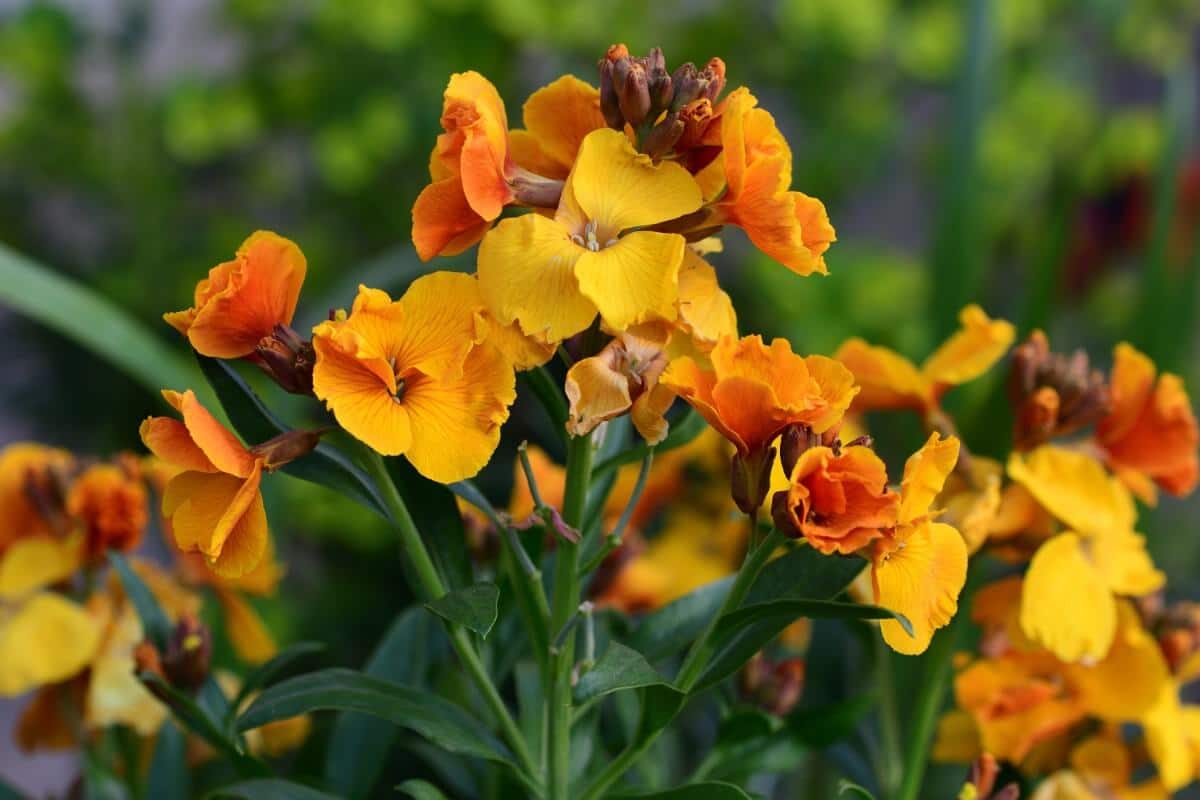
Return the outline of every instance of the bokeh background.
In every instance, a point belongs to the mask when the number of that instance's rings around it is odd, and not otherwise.
[[[786,336],[803,352],[829,353],[848,335],[860,335],[920,359],[954,326],[957,309],[970,300],[1028,330],[1044,326],[1057,350],[1085,346],[1103,367],[1115,342],[1125,338],[1183,376],[1200,397],[1196,353],[1200,208],[1200,149],[1196,135],[1200,5],[1193,0],[597,0],[70,0],[52,3],[0,0],[0,244],[90,288],[155,333],[186,367],[186,348],[159,315],[188,305],[194,282],[258,227],[271,228],[299,242],[309,259],[299,328],[350,302],[359,281],[397,292],[424,269],[409,242],[410,206],[425,181],[445,83],[450,72],[476,68],[497,83],[515,125],[524,96],[566,71],[595,83],[595,63],[610,43],[624,41],[637,53],[661,44],[670,65],[722,56],[732,85],[747,83],[779,121],[794,149],[795,187],[825,200],[840,239],[827,255],[830,277],[801,279],[751,250],[736,232],[715,261],[746,330]],[[272,525],[290,570],[279,599],[262,604],[278,637],[328,640],[339,663],[360,663],[406,597],[390,534],[372,517],[319,488],[279,479],[268,488]],[[39,302],[22,281],[0,286],[0,443],[31,438],[99,455],[138,447],[137,424],[163,406],[143,381],[19,310]],[[1200,597],[1200,501],[1170,501],[1144,518],[1151,548],[1179,597]],[[972,449],[1002,454],[1011,424],[999,371],[950,397]],[[20,757],[0,731],[0,759],[5,777],[30,790],[59,789],[69,778],[61,760]],[[511,448],[543,422],[522,400],[486,487],[502,501],[511,477]],[[840,760],[813,753],[811,775],[837,775]],[[917,432],[898,422],[882,446],[910,442]],[[437,268],[472,269],[471,256],[439,262]],[[17,708],[3,702],[0,723]]]

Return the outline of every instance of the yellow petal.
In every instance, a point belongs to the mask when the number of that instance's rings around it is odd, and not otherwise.
[[[1115,532],[1093,537],[1089,540],[1091,558],[1113,593],[1134,596],[1142,596],[1161,589],[1165,582],[1165,575],[1155,568],[1146,550],[1144,537],[1136,532]]]
[[[184,472],[172,479],[167,485],[163,501],[163,513],[171,519],[177,545],[184,551],[200,550],[219,574],[236,577],[250,571],[258,565],[267,548],[267,525],[261,495],[258,490],[260,472],[257,468],[247,481],[223,474]]]
[[[903,526],[927,514],[934,500],[941,491],[947,478],[957,462],[960,448],[959,440],[954,437],[941,438],[939,433],[934,432],[918,452],[912,455],[906,462],[901,487],[901,502],[898,521]]]
[[[1012,452],[1008,464],[1008,476],[1026,488],[1043,507],[1070,528],[1085,534],[1099,535],[1111,531],[1125,532],[1132,531],[1136,513],[1132,497],[1118,479],[1109,476],[1099,461],[1085,453],[1051,445],[1044,445],[1027,454]]]
[[[561,171],[539,173],[554,178],[565,178],[576,157],[584,138],[594,130],[607,127],[600,109],[599,90],[572,75],[565,75],[531,94],[523,107],[523,120],[530,136],[535,139],[539,150],[548,160],[561,167]]]
[[[1117,625],[1117,606],[1113,595],[1102,574],[1085,553],[1083,541],[1077,532],[1065,532],[1043,543],[1031,561],[1023,586],[1020,617],[1022,630],[1033,640],[1040,643],[1064,661],[1071,662],[1087,659],[1097,661],[1105,656],[1112,644]]]
[[[1162,687],[1154,705],[1142,720],[1146,746],[1157,769],[1159,779],[1168,790],[1173,792],[1189,784],[1197,771],[1196,759],[1187,737],[1187,720],[1178,696],[1178,687],[1171,681]]]
[[[1061,770],[1052,774],[1040,783],[1032,796],[1031,800],[1102,800],[1099,796],[1090,789],[1085,781],[1075,773],[1068,770]]]
[[[266,661],[273,657],[277,651],[275,640],[254,608],[238,592],[219,590],[216,596],[223,609],[226,635],[238,656],[249,664],[258,664]]]
[[[951,709],[940,717],[930,758],[937,763],[969,764],[979,757],[981,750],[979,729],[973,717],[967,712],[960,709]]]
[[[100,632],[92,617],[78,605],[57,594],[47,592],[35,595],[6,617],[0,617],[0,665],[0,696],[15,696],[42,685],[61,681],[79,672],[91,661],[99,644]]]
[[[517,217],[503,220],[483,238],[478,255],[478,276],[480,289],[490,312],[505,326],[517,320],[524,332],[557,342],[588,328],[596,314],[596,307],[580,290],[574,268],[576,260],[587,251],[570,241],[565,228],[539,214],[530,213]]]
[[[584,139],[568,182],[569,191],[588,220],[595,221],[606,237],[614,237],[622,231],[666,221],[696,211],[702,204],[701,190],[695,180],[683,167],[669,160],[655,165],[647,155],[637,153],[624,133],[605,128],[589,133]]]
[[[629,381],[623,373],[614,368],[610,356],[603,351],[600,355],[579,360],[568,370],[564,388],[569,403],[568,432],[577,436],[587,434],[601,423],[628,411],[632,404],[629,389]]]
[[[404,454],[425,477],[443,483],[450,483],[472,477],[489,461],[499,441],[500,427],[509,416],[509,407],[515,399],[515,376],[511,365],[498,350],[488,344],[479,344],[471,351],[463,365],[462,374],[454,379],[438,380],[420,375],[414,376],[407,387],[402,403],[412,419],[412,443]]]
[[[918,526],[905,537],[901,547],[874,557],[872,577],[877,604],[905,616],[911,623],[914,633],[910,636],[896,620],[883,620],[880,626],[885,642],[897,652],[909,655],[921,654],[928,646],[935,630],[946,625],[957,611],[957,598],[966,580],[967,552],[961,536],[953,527],[940,523],[925,523]]]
[[[595,304],[607,325],[616,330],[623,330],[634,324],[654,318],[673,319],[676,313],[675,305],[678,295],[678,271],[684,255],[685,241],[681,235],[640,231],[625,236],[616,243],[597,252],[584,251],[575,264],[575,273],[580,291]]]
[[[895,352],[883,347],[872,346],[860,339],[854,338],[843,343],[834,356],[852,372],[861,390],[854,404],[855,409],[866,410],[901,408],[911,408],[922,409],[933,404],[932,387],[912,362]]]
[[[678,323],[690,334],[698,349],[708,351],[724,336],[737,337],[737,322],[736,313],[728,294],[720,288],[715,270],[689,247],[685,249],[683,261],[678,275]]]
[[[89,727],[96,729],[118,724],[128,725],[144,736],[154,735],[168,714],[168,710],[137,679],[133,650],[143,639],[143,629],[136,612],[131,605],[126,604],[110,625],[101,650],[92,663],[87,689],[85,719]]]
[[[963,308],[959,315],[961,329],[953,335],[925,360],[921,370],[925,378],[932,383],[950,386],[964,383],[974,379],[986,371],[1005,354],[1015,338],[1015,327],[1005,320],[991,320],[979,306],[973,304]]]
[[[1084,664],[1065,665],[1064,674],[1078,695],[1080,703],[1093,715],[1112,722],[1135,722],[1148,712],[1158,699],[1164,685],[1171,683],[1169,669],[1155,638],[1144,629],[1137,613],[1129,602],[1118,602],[1118,626],[1112,645],[1104,659],[1094,665]]]
[[[390,353],[399,370],[415,369],[434,377],[454,377],[461,373],[463,363],[474,342],[475,317],[480,301],[475,277],[463,273],[439,271],[420,277],[412,283],[398,302],[403,312],[404,325],[398,326],[396,346]]]
[[[20,538],[5,550],[0,558],[0,598],[12,600],[66,579],[80,567],[83,557],[82,536],[73,536],[65,540],[47,536]]]

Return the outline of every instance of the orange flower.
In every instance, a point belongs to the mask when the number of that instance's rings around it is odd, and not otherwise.
[[[201,405],[191,390],[181,393],[165,389],[162,396],[182,415],[182,421],[167,417],[150,417],[143,422],[140,431],[143,442],[156,456],[184,469],[167,483],[163,497],[163,515],[170,520],[177,546],[183,551],[200,551],[217,574],[235,577],[250,571],[258,565],[267,549],[268,535],[267,521],[259,487],[266,460],[248,449]]]
[[[1180,377],[1166,372],[1156,378],[1156,368],[1150,359],[1124,342],[1116,347],[1111,378],[1111,412],[1097,425],[1096,436],[1109,464],[1130,489],[1151,505],[1156,499],[1155,484],[1173,495],[1184,496],[1194,490],[1200,477],[1200,463],[1197,453],[1200,436],[1189,398]]]
[[[34,443],[18,442],[6,446],[0,453],[0,555],[17,539],[29,536],[48,536],[56,532],[53,523],[52,513],[55,509],[47,507],[54,498],[60,497],[59,486],[74,459],[68,452]]]
[[[789,424],[805,425],[820,434],[839,422],[858,390],[849,371],[831,359],[820,356],[801,357],[795,354],[786,340],[777,337],[768,347],[757,334],[738,339],[724,336],[711,353],[712,370],[702,369],[692,358],[684,357],[671,362],[660,381],[674,390],[698,411],[744,455],[767,448]]]
[[[405,455],[424,476],[446,484],[476,475],[492,456],[515,395],[515,378],[512,365],[494,345],[475,341],[477,302],[472,276],[440,271],[416,280],[400,300],[393,302],[385,292],[361,286],[350,313],[320,324],[312,331],[317,359],[314,371],[314,389],[344,429],[383,455]]]
[[[107,550],[114,549],[129,552],[135,550],[141,542],[148,519],[147,493],[142,482],[120,467],[112,464],[97,464],[86,469],[73,483],[67,498],[67,512],[83,526],[85,549],[88,559],[94,562],[103,561]]]
[[[268,231],[258,231],[246,239],[238,249],[234,260],[219,265],[210,270],[208,278],[197,283],[193,308],[165,314],[164,319],[186,337],[197,352],[215,358],[239,358],[252,354],[261,340],[272,335],[277,325],[290,325],[306,271],[306,260],[298,247],[290,240]]]
[[[850,369],[862,390],[854,402],[854,411],[901,408],[909,408],[928,414],[938,409],[942,395],[951,387],[967,382],[981,375],[1003,356],[1015,337],[1015,328],[1007,321],[990,319],[980,307],[972,304],[961,310],[959,317],[962,328],[942,344],[919,368],[906,358],[886,348],[871,346],[857,337],[846,341],[834,356]]]
[[[868,447],[852,446],[839,453],[828,447],[812,447],[802,453],[793,468],[788,489],[774,494],[773,513],[778,529],[802,536],[815,548],[825,554],[839,553],[846,554],[854,553],[882,534],[881,529],[895,526],[900,499],[897,493],[887,491],[886,464]]]
[[[277,646],[274,638],[254,606],[247,600],[246,595],[269,596],[274,594],[285,569],[276,559],[273,543],[269,539],[266,552],[255,569],[240,576],[227,578],[214,574],[204,567],[197,553],[180,553],[179,572],[189,584],[211,587],[222,610],[225,632],[235,652],[242,660],[252,664],[262,663],[277,654]]]
[[[575,436],[587,434],[602,422],[630,411],[634,426],[649,444],[658,444],[666,435],[668,427],[664,414],[674,400],[675,394],[658,381],[668,362],[662,344],[626,333],[614,338],[597,356],[582,359],[574,364],[567,373],[565,391],[571,407],[566,429]]]
[[[712,370],[702,368],[694,359],[685,356],[671,362],[659,382],[678,393],[738,449],[734,459],[733,495],[740,509],[748,513],[756,511],[767,494],[774,453],[772,443],[788,425],[804,425],[816,433],[823,433],[839,423],[857,391],[850,372],[833,360],[819,356],[802,357],[795,354],[786,340],[776,338],[768,348],[758,335],[736,339],[725,336],[711,352]]]
[[[440,135],[430,158],[431,183],[422,191],[413,208],[413,241],[422,260],[428,260],[436,255],[452,255],[463,251],[478,241],[514,196],[506,175],[509,160],[507,118],[503,102],[494,86],[476,71],[453,74],[445,91],[441,121],[445,133]]]
[[[725,98],[720,109],[722,158],[709,169],[723,168],[725,192],[714,206],[714,214],[708,222],[734,224],[744,229],[753,243],[765,253],[799,274],[828,273],[823,254],[837,237],[822,203],[802,193],[790,190],[792,175],[791,151],[770,114],[757,106],[757,99],[744,87],[738,87]]]

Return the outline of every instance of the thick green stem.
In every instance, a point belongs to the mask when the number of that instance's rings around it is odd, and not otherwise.
[[[712,636],[723,616],[741,605],[758,575],[775,549],[782,543],[784,537],[777,530],[773,530],[761,544],[749,550],[732,586],[721,607],[693,645],[686,658],[675,681],[675,687],[686,695],[702,676],[712,654]],[[651,748],[665,725],[645,737],[633,742],[597,775],[582,796],[582,800],[597,800],[637,762]],[[752,525],[757,523],[751,516]]]
[[[880,697],[879,717],[882,749],[882,756],[877,767],[877,775],[885,798],[893,797],[901,779],[901,743],[891,651],[883,641],[882,636],[875,636],[877,665],[877,680]]]
[[[569,796],[569,772],[571,705],[571,673],[573,668],[575,633],[571,630],[552,654],[551,677],[549,690],[550,706],[548,738],[547,784],[550,800],[566,800]],[[557,542],[551,610],[550,635],[555,638],[574,614],[579,604],[579,579],[577,567],[579,545],[561,538]],[[577,530],[581,529],[591,475],[593,449],[590,436],[569,438],[566,477],[562,514],[565,524]]]
[[[373,453],[366,466],[383,494],[383,500],[400,536],[402,550],[413,568],[419,583],[419,592],[427,601],[446,595],[446,589],[403,499],[391,478],[382,459],[378,454]],[[519,762],[520,769],[531,779],[536,780],[537,767],[529,752],[522,734],[478,655],[467,631],[460,626],[444,621],[451,644],[486,704],[498,721],[502,734]]]

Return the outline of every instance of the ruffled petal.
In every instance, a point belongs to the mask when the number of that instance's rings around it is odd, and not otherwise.
[[[1015,327],[1007,321],[990,319],[979,306],[973,304],[963,308],[959,315],[961,328],[926,359],[922,366],[922,373],[929,382],[936,385],[951,386],[967,382],[982,374],[1003,357],[1015,338]]]
[[[896,620],[882,620],[880,626],[883,638],[892,649],[903,654],[914,655],[925,652],[935,631],[948,623],[957,611],[957,600],[966,579],[967,551],[961,536],[953,527],[940,523],[923,523],[903,535],[901,547],[889,551],[879,548],[873,562],[872,578],[876,604],[906,616],[914,630],[911,636]]]
[[[1030,639],[1041,644],[1065,662],[1073,662],[1085,659],[1097,661],[1107,654],[1115,636],[1117,624],[1117,605],[1111,589],[1084,550],[1083,540],[1076,532],[1065,532],[1043,543],[1032,559],[1023,586],[1020,619],[1022,629]]]
[[[616,330],[623,330],[635,324],[654,318],[671,319],[675,318],[678,293],[678,274],[685,250],[685,239],[680,235],[642,231],[627,235],[618,242],[597,252],[583,251],[574,265],[580,292],[593,302],[607,325]]]

